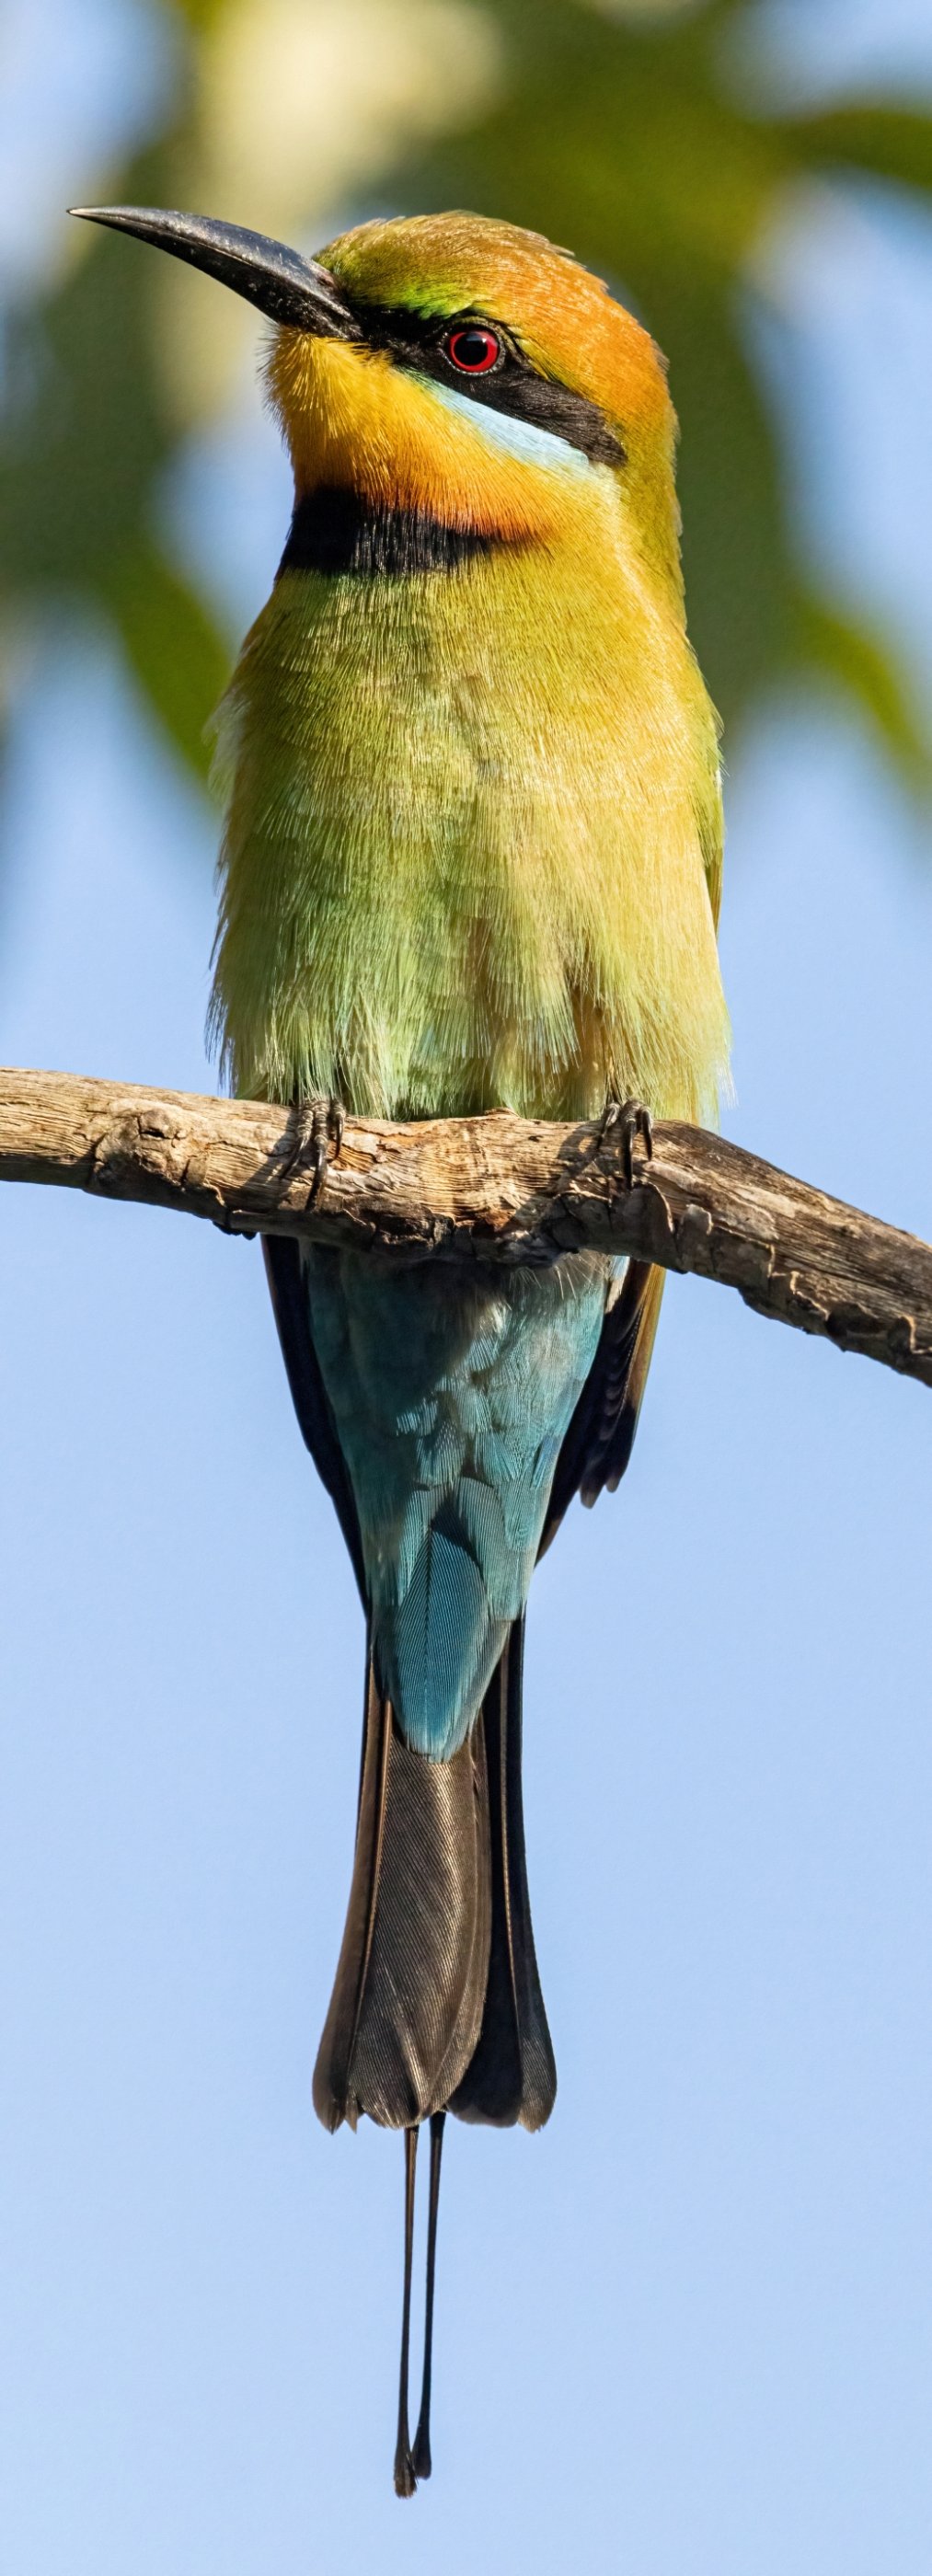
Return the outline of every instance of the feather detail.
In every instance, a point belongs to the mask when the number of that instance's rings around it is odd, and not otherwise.
[[[395,575],[286,570],[247,640],[221,719],[222,770],[231,778],[212,1019],[239,1090],[277,1099],[338,1094],[348,1108],[379,1116],[467,1114],[504,1103],[530,1116],[598,1116],[608,1095],[642,1098],[657,1116],[712,1120],[729,1050],[710,896],[721,832],[716,732],[674,595],[650,579],[610,468],[559,478],[565,527],[558,540],[472,552],[455,569]]]
[[[360,1533],[374,1670],[407,1744],[437,1760],[454,1755],[472,1725],[515,1621],[523,1613],[560,1445],[598,1348],[613,1264],[603,1256],[572,1253],[541,1269],[484,1264],[404,1263],[312,1244],[302,1254],[308,1337]]]
[[[465,2072],[478,2038],[488,1974],[490,1931],[490,1841],[484,1739],[479,1729],[448,1762],[434,1763],[405,1744],[368,1661],[361,1792],[351,1895],[335,1985],[315,2069],[314,2102],[319,2117],[330,2130],[366,2114],[383,2127],[410,2127],[445,2105]]]
[[[524,1843],[521,1771],[524,1620],[515,1622],[506,1648],[484,1698],[482,1715],[488,1793],[491,1854],[492,1920],[488,1975],[481,2028],[475,2051],[448,2107],[468,2123],[508,2126],[518,2122],[533,2132],[548,2120],[556,2095],[556,2068],[538,1972],[531,1917]]]
[[[322,1481],[335,1507],[364,1605],[366,1597],[365,1573],[357,1512],[351,1486],[308,1325],[307,1306],[299,1243],[296,1239],[265,1237],[261,1244],[285,1368],[299,1426]]]
[[[539,1554],[547,1550],[573,1497],[578,1491],[584,1504],[591,1506],[604,1488],[615,1491],[630,1459],[655,1338],[665,1280],[663,1269],[632,1261],[607,1306],[597,1353],[564,1438],[557,1463]]]
[[[517,1620],[484,1699],[481,1720],[457,1755],[434,1764],[406,1746],[368,1663],[361,1791],[352,1887],[339,1964],[314,2076],[314,2107],[328,2129],[367,2114],[381,2125],[406,2128],[447,2107],[467,2123],[538,2128],[548,2119],[556,2095],[556,2071],[535,1956],[525,1861],[521,1785],[521,1709],[523,1622]]]

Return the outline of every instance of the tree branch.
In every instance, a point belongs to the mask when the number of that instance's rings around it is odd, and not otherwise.
[[[0,1179],[52,1183],[207,1217],[228,1232],[291,1234],[414,1257],[547,1261],[560,1251],[585,1246],[636,1257],[731,1284],[755,1310],[831,1340],[932,1385],[932,1248],[809,1187],[711,1133],[666,1122],[656,1125],[652,1160],[637,1143],[633,1185],[628,1185],[619,1129],[525,1121],[501,1111],[483,1118],[396,1125],[351,1118],[316,1198],[306,1155],[285,1172],[297,1140],[294,1113],[266,1104],[162,1092],[53,1073],[0,1070]]]

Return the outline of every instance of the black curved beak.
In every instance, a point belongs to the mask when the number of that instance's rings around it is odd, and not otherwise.
[[[69,208],[72,215],[139,236],[229,286],[275,322],[292,326],[311,334],[347,340],[361,340],[362,331],[327,270],[283,244],[241,227],[193,214],[136,207]]]

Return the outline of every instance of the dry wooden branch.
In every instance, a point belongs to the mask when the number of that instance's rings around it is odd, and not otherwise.
[[[663,1122],[655,1128],[652,1160],[636,1144],[633,1185],[626,1180],[624,1146],[618,1129],[527,1122],[509,1114],[402,1125],[348,1118],[340,1147],[316,1196],[306,1155],[287,1173],[296,1140],[294,1113],[266,1104],[154,1091],[54,1073],[0,1070],[0,1179],[52,1183],[205,1216],[230,1233],[292,1233],[411,1257],[445,1257],[545,1261],[561,1250],[588,1245],[710,1277],[736,1288],[752,1307],[932,1385],[932,1247],[822,1194],[708,1132]]]

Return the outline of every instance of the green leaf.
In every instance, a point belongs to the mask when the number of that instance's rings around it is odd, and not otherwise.
[[[932,189],[932,117],[881,105],[851,105],[812,116],[781,120],[781,131],[808,166],[834,165],[871,173],[875,176],[927,191]]]
[[[196,35],[200,35],[215,25],[228,11],[228,0],[174,0],[174,9],[187,23]]]
[[[46,306],[16,320],[12,328],[13,408],[7,422],[0,465],[0,557],[6,586],[13,591],[62,586],[95,588],[102,564],[130,541],[150,506],[150,494],[170,451],[171,432],[164,418],[152,361],[152,275],[125,257],[125,245],[114,235],[95,228],[86,257]]]
[[[194,771],[206,779],[212,754],[204,733],[230,675],[230,653],[200,599],[166,563],[155,547],[140,539],[110,561],[101,593],[114,618],[128,662],[151,707],[180,754]]]
[[[0,555],[9,610],[44,608],[52,618],[62,600],[82,600],[114,620],[132,669],[177,751],[201,778],[208,767],[202,732],[228,674],[228,653],[206,608],[168,567],[150,535],[159,489],[174,448],[174,425],[165,407],[157,352],[162,310],[156,262],[126,258],[126,243],[95,227],[81,263],[43,307],[15,319],[11,334],[11,394],[0,462]],[[122,191],[128,201],[171,202],[171,160],[165,146],[125,173]]]
[[[868,721],[871,730],[913,787],[926,794],[932,785],[932,742],[921,730],[915,699],[907,677],[887,645],[868,628],[849,619],[836,606],[801,590],[795,596],[789,665],[835,685]]]

